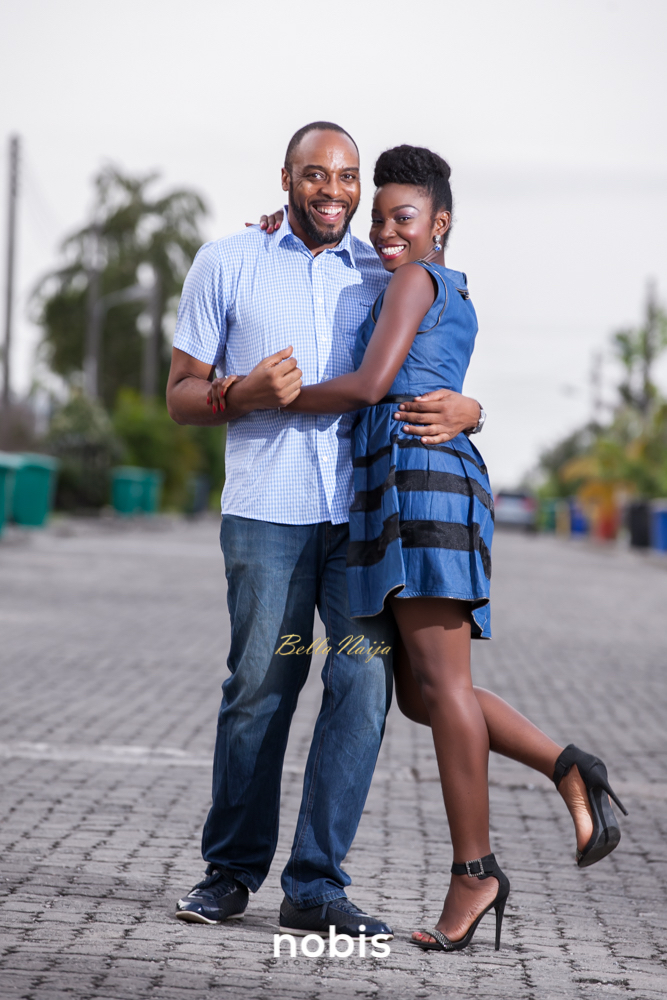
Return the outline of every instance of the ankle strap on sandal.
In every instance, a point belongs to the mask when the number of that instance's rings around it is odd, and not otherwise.
[[[561,781],[569,772],[576,761],[581,752],[574,744],[569,744],[564,749],[556,760],[552,779],[557,789]]]
[[[479,878],[491,874],[496,866],[495,854],[490,854],[482,858],[478,858],[464,863],[453,863],[450,870],[453,875],[466,875],[471,878]]]

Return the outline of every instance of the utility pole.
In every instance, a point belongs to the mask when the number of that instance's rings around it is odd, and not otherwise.
[[[98,399],[99,385],[99,361],[103,312],[100,301],[100,226],[96,223],[91,226],[88,251],[88,274],[87,319],[84,364],[84,380],[86,393],[90,399],[94,400]]]
[[[590,374],[592,423],[597,425],[601,424],[603,407],[602,394],[603,365],[604,357],[602,351],[597,351],[592,354]]]
[[[3,357],[2,405],[5,410],[9,407],[11,398],[11,357],[15,265],[16,233],[16,215],[18,187],[19,138],[16,134],[10,138],[9,153],[9,193],[7,239],[6,299],[5,304],[5,325]]]
[[[642,410],[645,417],[649,415],[655,392],[651,377],[653,365],[658,353],[658,325],[657,321],[658,311],[657,306],[655,281],[651,279],[647,284],[646,323],[643,333],[643,351],[642,368],[643,390],[643,403]]]

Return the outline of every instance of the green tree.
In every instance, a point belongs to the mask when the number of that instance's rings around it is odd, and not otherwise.
[[[614,352],[624,368],[624,375],[618,387],[621,403],[636,413],[643,419],[650,418],[652,408],[658,401],[658,391],[653,379],[653,369],[656,361],[667,345],[667,316],[656,304],[653,288],[649,287],[645,320],[641,327],[618,330],[612,337],[612,345]]]
[[[542,454],[539,466],[544,480],[540,492],[545,496],[566,496],[576,492],[581,497],[597,493],[633,493],[647,498],[666,495],[667,491],[667,406],[654,381],[654,365],[667,346],[667,315],[656,303],[653,289],[649,288],[644,322],[639,326],[616,331],[611,338],[612,350],[621,364],[623,373],[618,386],[618,402],[606,424],[591,423],[573,433]]]
[[[203,200],[195,191],[184,189],[174,190],[163,195],[152,195],[152,189],[159,175],[131,176],[109,165],[95,179],[94,221],[69,236],[62,245],[63,263],[41,281],[34,295],[37,319],[44,332],[43,341],[47,360],[53,370],[74,385],[80,383],[83,367],[92,240],[96,240],[100,263],[99,294],[103,296],[136,285],[140,265],[152,265],[159,278],[161,319],[175,308],[184,278],[196,252],[203,242],[200,226],[208,211]],[[99,372],[100,397],[109,410],[113,408],[120,387],[139,389],[141,382],[143,339],[138,327],[139,316],[147,309],[142,302],[125,302],[108,309],[103,325]],[[162,336],[159,363],[159,389],[163,390],[168,372],[169,352]]]

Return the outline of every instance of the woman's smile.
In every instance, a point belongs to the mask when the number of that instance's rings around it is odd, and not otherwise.
[[[403,243],[402,244],[388,245],[380,246],[379,244],[376,248],[381,257],[385,259],[395,259],[405,251],[407,247],[407,245]]]

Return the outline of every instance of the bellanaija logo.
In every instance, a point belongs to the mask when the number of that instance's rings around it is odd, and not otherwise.
[[[344,958],[353,955],[355,950],[355,943],[358,943],[358,957],[387,958],[390,954],[390,947],[387,943],[391,936],[383,934],[378,934],[367,937],[364,932],[366,925],[359,925],[359,936],[355,938],[346,934],[337,934],[335,926],[329,925],[329,956],[333,958],[339,957]],[[301,953],[306,957],[316,958],[323,955],[326,947],[325,938],[318,934],[313,933],[301,937]],[[294,935],[288,933],[274,934],[274,957],[279,957],[284,954],[282,950],[283,944],[287,946],[291,958],[297,958],[297,941]],[[370,955],[366,950],[370,944]]]

